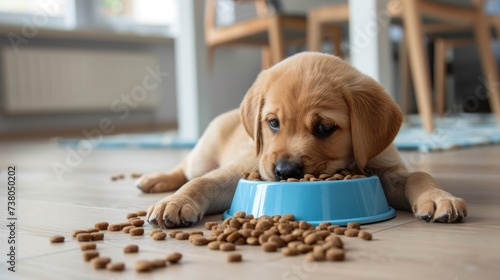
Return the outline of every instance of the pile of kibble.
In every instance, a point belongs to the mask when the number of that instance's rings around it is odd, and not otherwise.
[[[286,180],[280,180],[280,182],[301,182],[322,181],[347,180],[353,179],[366,178],[368,173],[370,177],[370,173],[366,171],[361,173],[359,170],[353,170],[343,169],[338,171],[334,174],[325,173],[321,174],[317,177],[312,174],[306,174],[301,178],[289,178]],[[242,175],[243,178],[249,180],[259,181],[263,180],[259,172],[253,171],[255,172],[244,172]]]
[[[348,223],[346,228],[326,222],[320,224],[316,227],[304,221],[296,221],[294,216],[290,214],[269,216],[263,216],[256,218],[251,214],[241,211],[220,223],[216,222],[205,222],[205,228],[211,232],[207,237],[203,231],[170,230],[167,235],[178,240],[189,240],[194,246],[207,246],[209,250],[234,251],[238,245],[260,246],[264,252],[275,252],[280,251],[285,256],[295,256],[303,253],[308,261],[343,261],[345,257],[344,245],[339,235],[361,238],[365,240],[371,240],[373,235],[360,229],[360,223]],[[82,243],[80,247],[82,251],[83,260],[91,263],[95,269],[107,269],[111,271],[120,271],[125,269],[125,264],[121,262],[111,262],[111,258],[99,256],[96,244],[90,241],[104,240],[104,231],[120,231],[135,236],[144,234],[144,221],[137,216],[146,216],[146,211],[137,211],[126,216],[128,222],[113,224],[106,222],[96,223],[93,228],[85,230],[74,230],[71,235],[77,240]],[[163,258],[152,260],[141,260],[136,262],[135,267],[136,272],[147,272],[171,264],[178,263],[182,257],[181,253],[175,252]],[[161,229],[151,229],[149,235],[156,241],[166,240],[167,233]],[[244,258],[238,253],[228,253],[227,262],[240,262]],[[140,250],[136,244],[129,244],[123,248],[123,253],[136,253]],[[54,236],[50,239],[52,243],[64,242],[64,236]]]
[[[140,219],[139,216],[145,216],[147,212],[142,210],[134,213],[130,213],[125,217],[129,220],[123,223],[111,224],[107,222],[99,222],[95,224],[93,228],[85,229],[77,229],[72,231],[71,236],[81,243],[80,248],[82,252],[83,261],[90,262],[95,269],[107,269],[111,271],[121,271],[125,269],[125,263],[121,262],[112,262],[110,257],[101,257],[97,248],[97,244],[91,241],[97,241],[105,239],[103,231],[121,231],[132,236],[139,236],[144,234],[144,220]],[[172,264],[178,263],[182,257],[182,253],[174,252],[163,258],[151,260],[140,260],[135,263],[135,270],[138,272],[146,272],[154,270],[155,268],[166,267],[167,263]],[[131,244],[123,247],[123,252],[126,254],[139,252],[139,246],[135,244]],[[166,234],[162,232],[151,234],[153,240],[165,240]],[[51,237],[50,240],[53,243],[57,243],[64,242],[65,236],[56,235]]]

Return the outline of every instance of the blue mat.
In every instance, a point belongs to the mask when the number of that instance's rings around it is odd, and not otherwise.
[[[406,118],[405,122],[397,136],[394,143],[399,150],[417,150],[425,152],[443,150],[453,149],[457,148],[500,143],[500,127],[497,123],[492,115],[470,114],[461,114],[453,117],[442,118],[436,119],[436,128],[433,132],[429,133],[423,130],[419,123],[421,119],[417,116],[410,116]],[[192,141],[183,141],[177,138],[175,130],[162,133],[123,134],[104,137],[95,144],[94,148],[193,148],[196,143]],[[80,142],[87,139],[57,139],[58,144],[65,146],[77,147]]]
[[[121,134],[103,137],[102,139],[92,139],[94,142],[94,148],[100,148],[104,149],[115,148],[164,148],[187,149],[193,148],[197,142],[191,141],[184,141],[177,138],[175,130],[162,133],[152,133],[130,134]],[[88,140],[78,138],[66,139],[60,138],[56,140],[59,145],[73,147],[77,147],[81,141]]]
[[[492,115],[478,114],[460,114],[455,116],[435,119],[436,129],[432,132],[427,132],[422,129],[419,116],[413,116],[407,117],[406,122],[401,129],[393,143],[401,150],[418,150],[424,152],[444,150],[483,145],[496,144],[500,143],[500,127]]]

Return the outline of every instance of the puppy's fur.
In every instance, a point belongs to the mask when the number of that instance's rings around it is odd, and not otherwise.
[[[372,172],[379,176],[389,203],[394,208],[412,211],[415,215],[427,221],[458,222],[468,214],[465,201],[441,190],[431,175],[421,172],[410,173],[392,144],[402,122],[403,116],[397,105],[378,83],[334,56],[317,53],[302,53],[293,56],[262,72],[247,93],[239,109],[221,115],[212,121],[197,145],[184,161],[171,171],[146,175],[138,180],[138,187],[145,192],[164,192],[180,189],[149,208],[147,218],[152,225],[163,227],[189,226],[198,222],[205,214],[219,213],[229,208],[237,183],[243,172],[259,171],[263,179],[270,180],[301,176],[306,173],[314,174],[333,173],[342,168],[356,168]]]

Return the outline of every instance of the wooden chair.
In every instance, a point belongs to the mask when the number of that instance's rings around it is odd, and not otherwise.
[[[440,20],[448,24],[469,25],[473,27],[476,43],[479,49],[483,71],[486,75],[486,83],[491,110],[500,122],[500,92],[498,86],[498,71],[490,44],[491,40],[488,20],[484,13],[482,0],[475,0],[472,6],[463,6],[427,0],[393,0],[388,2],[388,10],[391,16],[400,18],[403,24],[404,32],[404,49],[408,58],[410,71],[414,84],[418,111],[421,116],[423,127],[428,131],[432,131],[434,127],[432,112],[430,77],[426,51],[423,40],[425,32],[449,28],[438,25],[434,26],[424,26],[422,18],[424,16]],[[331,12],[331,18],[323,18],[324,21],[328,20],[334,22],[345,21],[348,16],[348,7],[336,5],[337,9],[345,11],[339,15]],[[317,35],[312,39],[308,39],[309,47],[313,50],[320,44],[311,42],[318,39]],[[315,20],[310,14],[310,24],[314,24]]]
[[[446,108],[445,104],[446,90],[446,54],[447,50],[466,45],[473,45],[475,42],[473,38],[447,38],[437,37],[433,38],[434,46],[434,82],[435,104],[436,106],[435,111],[439,116],[443,116]],[[496,40],[500,38],[500,16],[488,16],[488,21],[491,28],[495,30],[496,36]],[[467,29],[471,30],[474,26],[469,25]]]
[[[210,64],[212,63],[214,54],[214,49],[219,46],[237,45],[262,47],[262,69],[265,69],[285,58],[285,47],[291,45],[304,44],[306,40],[306,34],[307,22],[305,16],[285,15],[278,13],[273,13],[269,8],[265,0],[253,0],[257,13],[256,17],[236,22],[228,26],[216,27],[216,0],[207,0],[205,10],[205,38]]]

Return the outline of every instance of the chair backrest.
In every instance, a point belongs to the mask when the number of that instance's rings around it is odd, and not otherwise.
[[[217,0],[206,0],[205,11],[205,28],[216,28],[217,4]],[[228,0],[238,3],[250,2],[254,2],[255,7],[257,16],[263,16],[267,15],[271,12],[267,4],[267,0]]]

